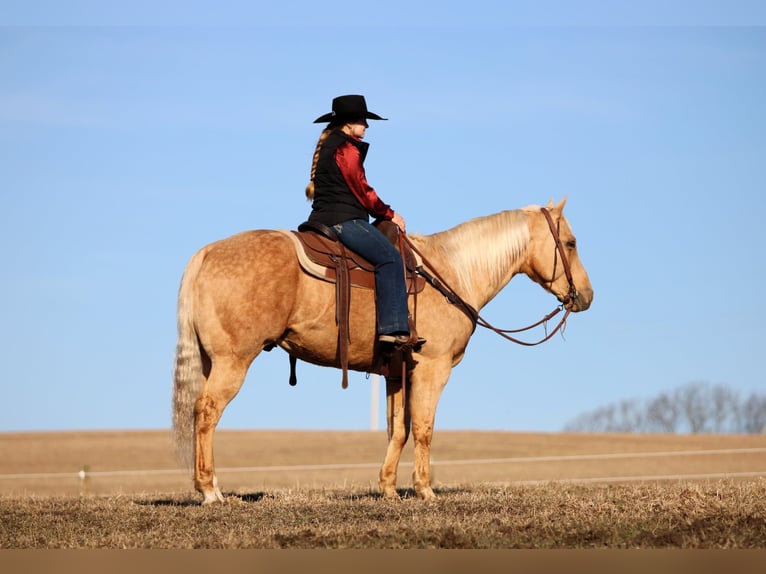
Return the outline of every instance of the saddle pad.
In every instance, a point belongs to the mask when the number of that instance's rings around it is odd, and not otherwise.
[[[300,240],[296,237],[295,232],[282,229],[278,229],[277,231],[290,238],[294,246],[299,263],[302,269],[307,273],[319,279],[332,283],[336,283],[336,276],[335,269],[330,267],[325,267],[316,263],[309,258]],[[370,289],[374,289],[374,276],[372,272],[367,272],[359,268],[350,270],[351,286]]]

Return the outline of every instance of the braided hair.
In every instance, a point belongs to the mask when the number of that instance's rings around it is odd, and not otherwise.
[[[334,122],[329,124],[321,133],[315,148],[312,160],[312,163],[310,181],[305,190],[305,195],[308,200],[313,200],[314,196],[314,176],[315,178],[317,164],[322,146],[324,142],[333,130],[343,125],[344,123]]]

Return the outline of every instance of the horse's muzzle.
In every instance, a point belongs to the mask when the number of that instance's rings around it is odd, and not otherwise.
[[[573,296],[567,296],[563,302],[565,308],[574,312],[579,312],[587,310],[590,306],[592,302],[594,294],[592,288],[589,287],[582,290],[576,290]]]

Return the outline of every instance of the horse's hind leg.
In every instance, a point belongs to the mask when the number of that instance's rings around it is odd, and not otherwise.
[[[195,488],[204,496],[203,505],[223,501],[223,496],[218,485],[214,467],[213,438],[215,429],[225,408],[242,386],[248,367],[235,359],[216,359],[202,392],[195,404],[195,455],[194,482]]]
[[[387,411],[388,446],[386,456],[379,477],[379,488],[384,497],[397,499],[399,497],[396,490],[397,470],[403,448],[408,439],[410,426],[409,413],[404,400],[404,391],[401,377],[386,377]]]

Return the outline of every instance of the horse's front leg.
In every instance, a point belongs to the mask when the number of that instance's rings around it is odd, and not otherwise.
[[[413,372],[412,379],[407,400],[411,417],[412,431],[414,442],[414,454],[413,487],[418,497],[429,501],[436,497],[431,486],[430,453],[435,417],[436,408],[443,388],[446,384],[450,370],[449,366],[436,368],[432,365],[421,364]]]
[[[394,499],[399,499],[396,489],[397,471],[402,451],[409,436],[410,421],[408,411],[404,402],[404,391],[401,377],[389,377],[386,380],[388,445],[385,459],[379,475],[379,488],[384,497]]]

